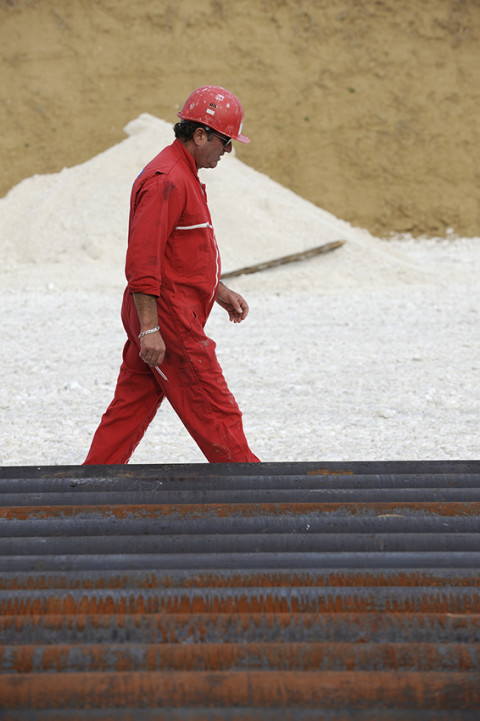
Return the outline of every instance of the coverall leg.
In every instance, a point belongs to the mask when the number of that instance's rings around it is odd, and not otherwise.
[[[124,350],[124,358],[117,383],[114,399],[102,418],[100,425],[94,436],[85,464],[127,463],[154,416],[164,397],[167,397],[174,410],[209,462],[260,462],[250,449],[243,430],[242,415],[234,398],[227,385],[215,353],[215,343],[206,336],[200,323],[193,322],[189,331],[183,333],[163,316],[161,330],[167,350],[161,369],[168,381],[140,359],[135,326],[130,333],[128,318],[123,318],[129,338]]]
[[[84,465],[123,464],[127,463],[155,415],[162,401],[164,396],[150,369],[138,356],[138,349],[128,340],[124,347],[123,358],[113,400],[102,417],[100,424],[94,435],[89,452]]]
[[[165,381],[159,374],[157,379],[173,408],[209,462],[260,462],[250,449],[243,430],[242,414],[233,395],[229,390],[215,352],[216,344],[206,336],[200,323],[194,323],[186,334],[180,335],[165,323],[165,318],[162,327],[162,334],[168,350],[161,368],[169,381]]]

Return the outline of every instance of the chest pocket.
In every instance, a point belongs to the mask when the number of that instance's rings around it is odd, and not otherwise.
[[[208,283],[210,276],[215,274],[216,260],[216,252],[213,226],[208,222],[176,226],[171,245],[171,261],[175,272],[187,278],[201,278]]]

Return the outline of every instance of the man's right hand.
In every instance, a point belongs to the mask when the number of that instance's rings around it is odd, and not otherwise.
[[[147,334],[140,336],[140,356],[142,360],[152,367],[161,364],[165,357],[166,347],[160,332],[156,330],[150,333],[148,331],[158,327],[159,322],[156,297],[141,293],[134,293],[133,297],[140,323],[140,328],[141,334],[147,332]]]
[[[140,356],[144,362],[153,367],[162,363],[165,357],[166,347],[160,332],[156,331],[157,332],[143,336],[140,340]]]

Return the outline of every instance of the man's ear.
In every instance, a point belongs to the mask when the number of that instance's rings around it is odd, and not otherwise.
[[[201,127],[197,127],[193,135],[193,141],[197,147],[199,147],[203,145],[208,139],[208,135],[205,129]]]

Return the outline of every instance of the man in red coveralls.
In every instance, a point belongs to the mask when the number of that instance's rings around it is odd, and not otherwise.
[[[231,141],[250,142],[242,133],[243,109],[237,97],[225,89],[213,85],[195,89],[186,101],[174,129],[176,139],[148,164],[134,183],[131,198],[126,274],[128,283],[123,299],[122,320],[128,337],[113,401],[103,416],[93,439],[85,464],[120,464],[127,463],[163,400],[167,398],[209,462],[259,462],[248,446],[243,429],[241,413],[233,396],[229,391],[215,353],[215,343],[205,335],[204,327],[215,300],[227,311],[232,322],[239,323],[247,317],[248,306],[242,296],[227,288],[220,280],[220,259],[205,191],[197,172],[199,168],[214,168],[224,153],[231,152]]]

